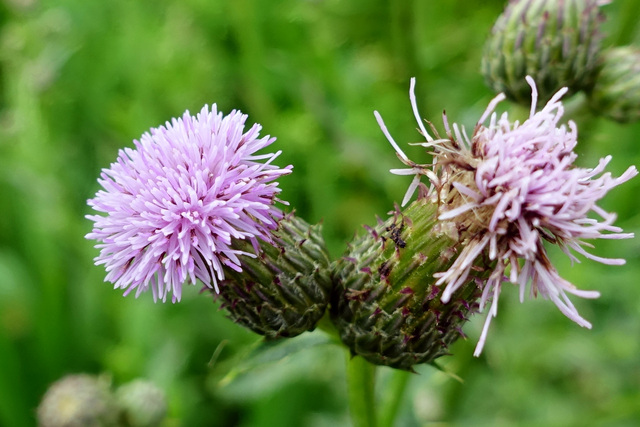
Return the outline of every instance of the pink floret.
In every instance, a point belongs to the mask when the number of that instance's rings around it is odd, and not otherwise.
[[[233,240],[250,240],[257,249],[257,238],[269,240],[270,230],[275,229],[282,213],[275,205],[279,188],[276,179],[291,172],[291,166],[280,168],[270,163],[281,153],[255,154],[276,140],[268,136],[259,138],[260,125],[255,124],[245,132],[246,115],[234,110],[227,117],[218,112],[215,103],[210,109],[206,105],[195,118],[186,111],[183,116],[142,135],[139,141],[134,141],[135,149],[127,148],[120,150],[116,162],[102,172],[98,181],[103,188],[87,203],[95,210],[106,215],[87,215],[94,223],[94,229],[85,237],[98,241],[99,254],[95,264],[103,264],[107,272],[105,280],[114,283],[114,287],[125,289],[125,295],[135,290],[136,297],[151,288],[154,299],[164,301],[171,292],[173,302],[180,300],[182,284],[200,279],[205,285],[217,288],[217,282],[224,279],[223,265],[240,271],[239,255],[245,253],[232,248]]]

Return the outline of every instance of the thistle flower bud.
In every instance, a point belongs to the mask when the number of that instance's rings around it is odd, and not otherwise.
[[[589,98],[590,106],[595,113],[619,122],[631,122],[640,120],[640,48],[628,46],[609,49],[603,54],[601,66],[597,79]]]
[[[525,76],[530,75],[538,86],[540,106],[544,104],[562,87],[568,87],[571,93],[590,87],[595,77],[600,49],[601,34],[599,30],[603,15],[600,10],[601,0],[510,0],[504,12],[497,20],[485,45],[482,63],[482,72],[488,85],[497,92],[504,92],[508,98],[525,105],[530,104],[530,90],[525,81]]]
[[[167,404],[166,397],[163,391],[149,381],[138,379],[123,385],[116,390],[116,399],[118,404],[122,411],[122,416],[127,426],[136,427],[155,427],[160,425],[166,416],[167,410]]]
[[[45,394],[37,410],[39,426],[44,427],[102,427],[117,426],[119,413],[109,390],[109,383],[103,379],[84,374],[78,374],[65,377],[51,385]]]
[[[229,315],[234,321],[268,338],[293,337],[314,328],[326,310],[332,285],[329,267],[329,256],[322,238],[320,225],[311,226],[292,214],[279,221],[278,227],[272,234],[272,242],[261,241],[257,257],[246,255],[239,256],[241,271],[229,268],[225,269],[225,280],[220,283],[220,296]],[[239,241],[234,244],[245,253],[250,253],[250,246],[248,242]]]
[[[421,198],[402,211],[395,211],[390,219],[374,228],[368,228],[368,233],[353,242],[347,255],[336,263],[335,274],[337,285],[331,305],[332,320],[338,329],[342,340],[352,351],[373,363],[408,370],[416,363],[428,363],[445,354],[449,345],[463,335],[461,326],[476,309],[480,291],[475,279],[483,276],[482,262],[476,262],[465,286],[461,286],[446,304],[441,301],[443,288],[438,287],[433,277],[435,273],[448,269],[461,247],[460,235],[455,223],[438,221],[437,203]]]

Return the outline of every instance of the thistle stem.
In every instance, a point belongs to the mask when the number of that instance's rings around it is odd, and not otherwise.
[[[379,427],[393,427],[395,424],[396,418],[408,384],[413,374],[407,371],[401,370],[393,370],[389,384],[385,389],[379,413]]]
[[[330,315],[327,311],[319,321],[316,326],[317,330],[320,330],[327,334],[336,344],[343,345],[341,341],[339,333],[337,329],[330,319]]]
[[[347,379],[349,404],[352,422],[354,427],[377,427],[375,405],[375,380],[376,366],[370,363],[360,356],[352,357],[348,352],[347,367]]]

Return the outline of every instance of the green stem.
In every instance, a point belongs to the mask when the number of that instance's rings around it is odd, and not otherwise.
[[[347,379],[349,404],[352,422],[354,427],[377,427],[375,407],[375,380],[376,366],[370,363],[360,356],[351,357],[349,354],[347,362]]]
[[[379,427],[393,427],[401,404],[403,400],[406,388],[413,374],[407,371],[401,370],[393,370],[390,384],[385,389],[379,413]]]
[[[322,331],[329,335],[333,342],[339,345],[342,345],[342,341],[341,341],[339,333],[337,329],[330,319],[330,316],[327,310],[316,326],[317,329]]]

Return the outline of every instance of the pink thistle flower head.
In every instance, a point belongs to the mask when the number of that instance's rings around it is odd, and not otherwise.
[[[125,289],[125,295],[135,290],[136,297],[150,288],[154,298],[164,301],[171,292],[173,302],[180,300],[182,284],[200,279],[206,286],[218,289],[217,282],[224,279],[223,265],[240,272],[240,255],[256,256],[233,247],[234,240],[249,240],[257,253],[259,239],[270,241],[270,231],[275,229],[282,212],[275,205],[279,189],[276,179],[291,172],[291,165],[281,169],[271,163],[280,153],[256,154],[260,150],[274,142],[275,138],[267,136],[259,137],[261,126],[257,123],[245,131],[246,115],[236,110],[225,116],[213,104],[210,111],[207,105],[194,117],[187,110],[182,117],[152,129],[134,142],[135,149],[127,148],[120,150],[116,162],[102,172],[98,181],[103,188],[87,204],[104,215],[87,215],[94,222],[93,231],[85,236],[98,242],[99,254],[95,264],[103,264],[107,272],[105,280],[113,283],[115,288]]]
[[[612,157],[606,156],[593,168],[582,168],[574,165],[577,155],[573,150],[577,142],[577,128],[574,122],[560,124],[564,109],[560,99],[567,91],[566,87],[557,92],[540,111],[536,111],[537,97],[536,84],[530,76],[526,78],[533,92],[529,118],[522,123],[510,121],[506,112],[499,116],[493,110],[505,97],[502,93],[492,100],[469,138],[464,129],[456,124],[450,127],[444,115],[446,138],[441,138],[431,126],[435,139],[425,128],[417,110],[414,91],[415,79],[411,81],[410,96],[412,107],[421,133],[427,142],[417,144],[432,149],[433,164],[418,164],[410,160],[389,134],[379,114],[374,112],[379,124],[400,159],[409,168],[392,170],[397,175],[415,175],[402,204],[407,204],[417,188],[426,189],[420,193],[438,204],[439,221],[455,223],[462,246],[450,268],[435,275],[437,286],[444,286],[441,298],[445,304],[457,289],[469,282],[475,262],[482,256],[488,257],[493,266],[491,276],[480,284],[481,290],[480,309],[492,302],[475,353],[476,357],[481,353],[491,319],[497,315],[497,306],[502,284],[508,282],[518,285],[521,302],[527,294],[534,297],[539,295],[554,302],[561,312],[581,326],[590,328],[591,324],[579,315],[567,294],[588,298],[598,298],[599,292],[580,290],[559,275],[548,258],[544,242],[557,245],[574,261],[578,261],[572,251],[605,264],[620,265],[624,260],[598,257],[586,251],[584,239],[622,239],[634,236],[613,225],[616,216],[601,209],[597,203],[608,191],[637,175],[637,169],[632,165],[619,177],[614,177],[604,169]],[[426,176],[431,184],[428,190],[420,181],[421,176]]]

